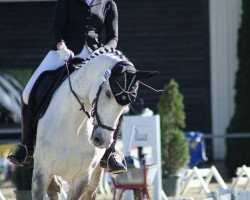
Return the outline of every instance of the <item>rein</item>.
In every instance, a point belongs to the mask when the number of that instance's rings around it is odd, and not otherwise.
[[[80,100],[78,96],[74,90],[73,90],[70,77],[68,64],[67,60],[65,63],[67,71],[67,76],[69,84],[70,89],[75,98],[78,102],[80,104],[81,108],[80,110],[82,110],[86,115],[90,120],[90,115],[87,110],[86,110],[84,105]]]
[[[96,117],[97,123],[97,125],[94,124],[94,126],[95,128],[100,127],[107,130],[111,131],[115,131],[120,125],[121,121],[119,118],[119,121],[117,125],[117,128],[115,129],[111,127],[104,125],[101,121],[97,111],[97,106],[99,97],[102,90],[102,85],[103,87],[104,82],[100,85],[95,99],[93,101],[92,106],[94,107],[91,112],[91,116],[89,113],[85,108],[83,101],[82,103],[75,91],[73,90],[70,77],[69,71],[68,62],[64,62],[66,63],[67,75],[68,80],[70,89],[75,98],[78,102],[81,108],[80,110],[82,110],[90,120],[91,117]]]

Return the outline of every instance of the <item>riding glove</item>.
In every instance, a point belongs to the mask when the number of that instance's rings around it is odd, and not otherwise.
[[[64,61],[68,61],[70,57],[71,58],[75,57],[74,56],[74,53],[70,50],[67,48],[65,44],[63,44],[59,47],[59,51],[58,49],[57,52],[59,55],[61,60]]]

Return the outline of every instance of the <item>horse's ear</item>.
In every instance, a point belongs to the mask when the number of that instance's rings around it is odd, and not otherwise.
[[[116,66],[112,68],[112,73],[117,74],[121,74],[126,71],[126,67],[121,65],[116,65]]]
[[[159,74],[161,72],[155,71],[136,71],[136,79],[139,80],[148,79],[153,77],[154,76]]]

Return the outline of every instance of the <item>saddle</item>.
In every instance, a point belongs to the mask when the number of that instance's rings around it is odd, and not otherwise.
[[[67,77],[67,69],[65,65],[63,65],[55,70],[51,70],[43,72],[38,78],[31,91],[29,99],[29,103],[32,115],[33,121],[34,130],[36,130],[37,126],[38,120],[43,117],[49,105],[54,93],[59,87]],[[72,58],[68,63],[69,74],[73,73],[73,72],[79,68],[75,67],[83,63],[85,59],[79,58]]]

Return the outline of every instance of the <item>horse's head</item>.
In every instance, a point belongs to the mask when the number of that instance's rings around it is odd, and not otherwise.
[[[120,131],[116,129],[120,126],[122,115],[125,109],[130,103],[136,99],[137,93],[139,86],[139,80],[149,78],[153,76],[159,72],[138,71],[134,68],[133,64],[127,61],[121,61],[116,64],[111,70],[105,72],[107,82],[105,80],[99,87],[96,97],[93,102],[94,108],[92,113],[94,126],[91,139],[94,145],[99,148],[108,148],[113,141],[113,137],[114,131]]]

